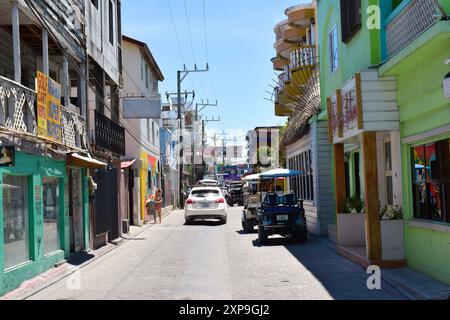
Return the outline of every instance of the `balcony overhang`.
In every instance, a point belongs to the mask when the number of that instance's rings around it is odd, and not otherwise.
[[[293,111],[293,110],[286,106],[287,105],[281,104],[275,104],[275,116],[280,117],[289,117],[292,115]]]
[[[286,10],[286,14],[288,17],[288,22],[289,26],[296,27],[305,28],[309,26],[311,22],[312,19],[315,19],[315,8],[310,5],[298,5],[300,6],[293,7]]]
[[[297,43],[304,40],[304,37],[306,37],[306,30],[305,28],[301,28],[287,27],[289,28],[285,28],[282,32],[282,36],[285,41],[292,42],[297,42]]]
[[[273,69],[279,71],[283,71],[285,66],[290,63],[289,62],[289,61],[281,57],[274,57],[276,58],[272,58],[271,60],[273,64]]]
[[[291,43],[283,41],[278,41],[275,45],[275,50],[276,48],[277,55],[287,60],[290,60],[290,54],[291,50],[299,46],[295,43]]]
[[[430,54],[437,51],[442,50],[442,48],[450,46],[450,21],[441,21],[438,22],[426,31],[418,38],[412,42],[406,47],[389,59],[384,65],[379,68],[379,72],[380,76],[393,76],[401,73],[404,68],[408,68],[416,61],[425,61]]]

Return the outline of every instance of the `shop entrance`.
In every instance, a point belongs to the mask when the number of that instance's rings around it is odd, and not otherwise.
[[[84,248],[83,242],[84,244],[83,221],[84,223],[83,214],[83,202],[82,179],[81,169],[72,169],[70,172],[70,197],[71,201],[69,222],[70,220],[70,253],[76,253],[82,251]]]

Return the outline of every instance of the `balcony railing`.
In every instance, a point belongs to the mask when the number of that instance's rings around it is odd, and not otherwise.
[[[24,134],[35,135],[37,126],[35,111],[36,92],[17,83],[6,78],[0,76],[0,127],[17,133]]]
[[[436,15],[440,9],[440,4],[438,0],[404,0],[404,4],[401,4],[387,19],[385,23],[386,27],[387,55],[390,57],[396,54],[417,38],[430,27],[437,22]]]
[[[292,69],[296,69],[304,67],[309,67],[314,66],[317,64],[316,53],[316,48],[313,46],[301,46],[303,47],[293,48],[290,54],[290,63],[289,67],[292,71]]]
[[[0,76],[0,128],[6,131],[21,137],[32,137],[37,138],[37,118],[35,112],[36,96],[36,92],[9,79]],[[61,106],[62,130],[62,144],[68,148],[73,149],[87,150],[86,122],[84,117]]]

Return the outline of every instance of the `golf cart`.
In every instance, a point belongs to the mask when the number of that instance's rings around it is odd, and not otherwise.
[[[284,237],[289,237],[297,242],[302,243],[307,242],[307,228],[305,212],[303,205],[303,201],[299,201],[295,194],[291,193],[269,192],[264,196],[260,210],[259,210],[257,219],[258,223],[258,236],[260,245],[266,245],[269,236],[274,235],[280,235]],[[299,172],[281,169],[277,169],[259,175],[261,180],[271,180],[274,186],[276,179],[293,177],[301,174]]]
[[[241,179],[246,183],[245,187],[244,198],[244,208],[242,218],[242,225],[244,232],[249,233],[253,232],[254,227],[258,225],[257,218],[258,211],[261,207],[260,179],[258,175],[251,175]]]
[[[236,204],[240,205],[238,206],[243,206],[244,204],[244,184],[241,180],[236,182],[230,182],[228,201],[229,206],[233,207]]]

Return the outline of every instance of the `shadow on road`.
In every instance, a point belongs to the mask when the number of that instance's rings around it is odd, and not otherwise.
[[[186,223],[183,225],[188,226],[200,226],[213,227],[222,226],[225,224],[221,221],[220,221],[202,220],[197,220],[199,221],[195,221],[188,224]]]

